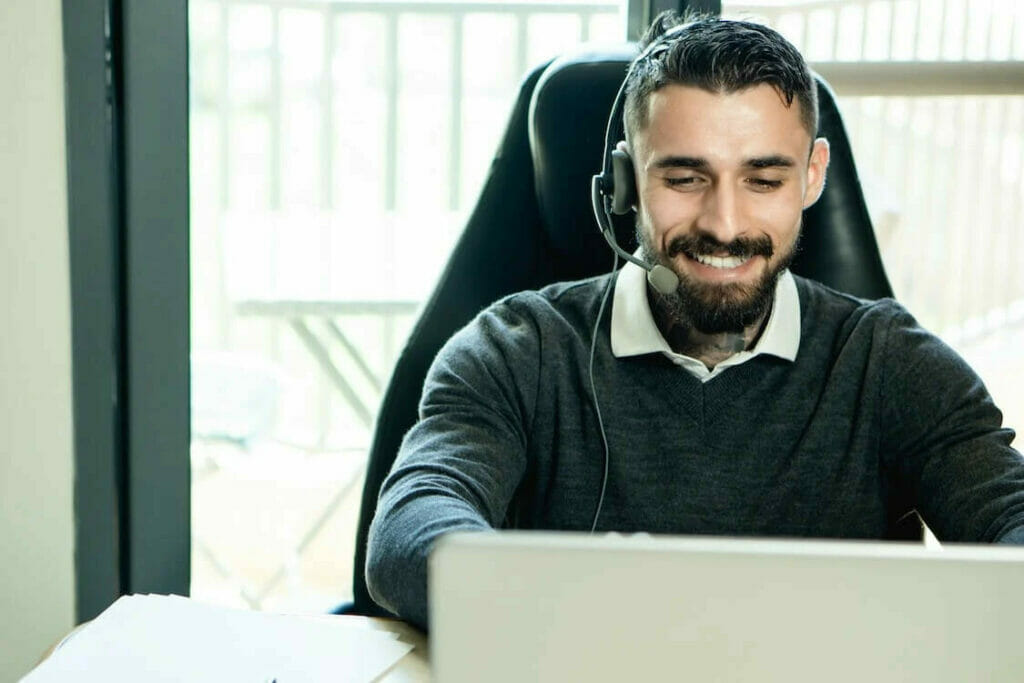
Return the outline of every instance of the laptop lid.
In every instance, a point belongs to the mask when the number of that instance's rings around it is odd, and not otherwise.
[[[443,536],[430,557],[429,571],[431,669],[439,683],[478,681],[612,681],[641,680],[748,681],[1024,681],[1024,548],[949,545],[939,549],[892,543],[711,538],[707,537],[595,536],[573,533],[504,531]]]

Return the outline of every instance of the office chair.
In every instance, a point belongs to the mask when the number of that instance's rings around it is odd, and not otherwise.
[[[591,209],[590,180],[601,168],[606,123],[615,95],[636,49],[634,45],[587,50],[541,66],[528,75],[522,85],[502,141],[476,205],[436,287],[425,306],[397,362],[380,409],[368,462],[357,531],[353,583],[354,602],[337,611],[383,617],[389,614],[373,602],[367,591],[364,571],[368,530],[375,512],[379,490],[395,458],[403,436],[416,421],[418,401],[430,363],[446,340],[490,303],[507,294],[556,282],[593,276],[611,270],[613,255],[599,232]],[[835,98],[828,85],[819,79],[820,131],[831,143],[831,160],[824,194],[805,214],[801,250],[791,270],[853,295],[871,299],[892,296]],[[916,516],[907,515],[892,532],[892,537],[920,539],[922,531]],[[632,216],[616,223],[617,240],[629,251],[635,244]]]

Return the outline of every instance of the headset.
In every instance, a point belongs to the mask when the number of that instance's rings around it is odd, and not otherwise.
[[[626,215],[638,201],[634,165],[628,153],[617,148],[617,139],[623,117],[627,85],[636,66],[670,49],[672,41],[691,26],[689,22],[670,29],[656,39],[632,61],[615,98],[606,128],[604,152],[601,173],[592,177],[591,194],[593,211],[601,233],[615,254],[612,273],[617,269],[619,256],[647,271],[647,280],[654,289],[665,296],[677,291],[680,279],[672,270],[660,264],[647,263],[626,251],[617,243],[612,215]],[[615,278],[611,274],[602,297],[591,340],[589,359],[589,383],[604,450],[604,468],[600,492],[590,530],[595,533],[605,497],[609,475],[610,451],[598,400],[594,377],[594,362],[598,330]]]
[[[602,172],[592,177],[591,194],[593,211],[603,237],[617,255],[647,271],[647,280],[655,290],[666,295],[675,292],[679,284],[678,276],[669,268],[659,264],[648,263],[627,252],[617,243],[612,215],[626,215],[638,201],[634,165],[628,153],[617,147],[617,141],[624,110],[627,85],[638,64],[651,59],[669,50],[672,40],[691,27],[689,22],[671,28],[651,43],[632,61],[615,98],[606,128]]]

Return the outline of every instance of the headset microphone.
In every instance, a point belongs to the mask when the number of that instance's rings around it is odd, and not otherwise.
[[[676,291],[679,283],[679,278],[672,270],[660,264],[651,264],[638,258],[626,251],[617,243],[612,222],[610,217],[610,213],[622,214],[626,211],[613,211],[614,199],[603,194],[600,187],[604,175],[595,175],[592,181],[592,200],[596,217],[603,236],[608,244],[619,256],[647,271],[647,279],[650,285],[661,294],[668,295]],[[628,163],[632,166],[625,154],[617,150],[613,154],[625,156]]]

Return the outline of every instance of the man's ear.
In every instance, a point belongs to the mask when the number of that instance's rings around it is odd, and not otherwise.
[[[819,199],[824,188],[830,156],[830,147],[826,138],[817,138],[813,143],[807,171],[807,182],[804,197],[803,208],[806,209],[812,205]]]

